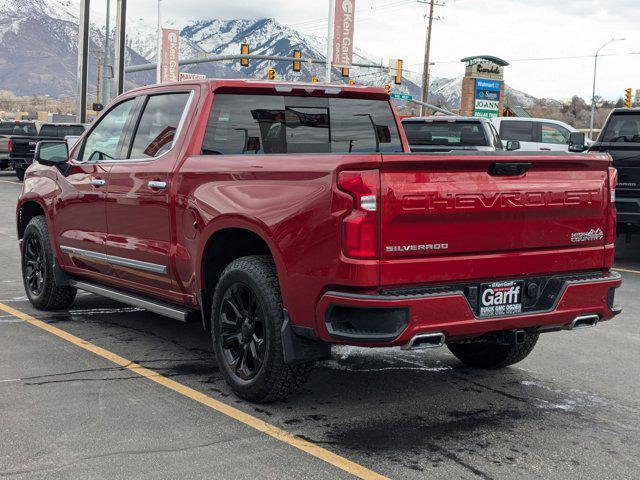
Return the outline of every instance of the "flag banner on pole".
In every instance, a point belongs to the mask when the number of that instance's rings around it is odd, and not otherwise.
[[[353,57],[354,22],[355,8],[355,0],[337,0],[334,15],[333,61],[332,62],[334,67],[344,68],[348,68],[352,67]]]
[[[162,83],[175,82],[179,81],[179,41],[180,39],[179,30],[169,29],[162,29],[162,44],[161,67],[162,74],[161,79]]]

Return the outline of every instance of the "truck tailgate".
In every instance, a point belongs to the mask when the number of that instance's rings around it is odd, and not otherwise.
[[[442,155],[414,154],[384,155],[381,173],[381,285],[451,281],[482,277],[509,276],[548,272],[602,268],[607,221],[609,156],[605,155],[506,155],[493,153],[487,155],[478,153]]]

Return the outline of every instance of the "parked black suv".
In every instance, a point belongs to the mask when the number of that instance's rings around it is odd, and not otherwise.
[[[618,232],[627,235],[628,240],[633,233],[640,232],[640,108],[630,109],[629,108],[613,109],[596,143],[591,146],[589,152],[607,152],[612,156],[614,164],[618,171],[618,186],[616,190],[616,205],[618,213]]]

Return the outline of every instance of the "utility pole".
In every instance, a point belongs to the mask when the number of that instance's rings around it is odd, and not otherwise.
[[[99,50],[91,50],[90,52],[96,56],[97,64],[97,72],[96,95],[96,103],[102,103],[102,84],[103,64],[104,66],[103,59],[103,51]]]
[[[428,27],[426,34],[425,50],[423,71],[422,92],[422,103],[428,103],[429,87],[429,82],[430,78],[429,74],[430,64],[430,54],[431,42],[432,26],[434,18],[434,12],[435,6],[442,6],[442,4],[438,4],[435,0],[418,0],[418,3],[429,4]],[[421,114],[422,116],[426,115],[427,109],[423,104],[421,107]]]

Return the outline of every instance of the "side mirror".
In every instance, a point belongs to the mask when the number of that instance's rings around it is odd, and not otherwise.
[[[519,150],[521,149],[521,145],[519,141],[517,140],[508,140],[506,146],[506,150],[509,151],[514,151]]]
[[[64,141],[39,141],[36,146],[34,158],[39,164],[50,166],[59,165],[67,163],[69,156],[69,151],[67,143]]]
[[[586,141],[586,135],[581,132],[571,132],[569,140],[569,152],[579,153],[583,152],[587,150]]]

